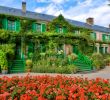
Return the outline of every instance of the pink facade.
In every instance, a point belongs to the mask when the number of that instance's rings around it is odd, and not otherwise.
[[[96,31],[96,40],[102,41],[102,34],[104,33]]]

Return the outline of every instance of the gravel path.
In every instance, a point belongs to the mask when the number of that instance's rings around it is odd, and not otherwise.
[[[103,69],[99,71],[91,73],[87,73],[83,74],[85,73],[81,74],[83,73],[73,74],[55,74],[51,73],[53,74],[49,73],[29,73],[29,74],[30,75],[34,76],[39,75],[47,75],[52,76],[61,75],[75,77],[82,77],[83,78],[88,77],[89,79],[93,79],[97,77],[100,77],[106,79],[110,79],[110,66],[108,66]],[[0,77],[6,76],[10,77],[15,76],[19,76],[19,77],[28,75],[28,74],[28,73],[15,73],[17,74],[12,74],[0,75]]]

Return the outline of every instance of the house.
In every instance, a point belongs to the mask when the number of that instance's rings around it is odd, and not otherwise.
[[[28,20],[32,22],[25,25],[30,27],[27,28],[29,28],[33,31],[36,32],[36,31],[41,33],[42,34],[47,32],[48,31],[47,27],[48,23],[49,23],[57,17],[54,16],[45,14],[37,13],[29,11],[26,10],[26,2],[22,2],[22,10],[20,9],[11,8],[7,7],[0,6],[0,29],[8,30],[10,31],[14,31],[19,33],[22,29],[22,21]],[[69,19],[65,19],[68,23],[76,27],[77,27],[76,30],[73,31],[73,33],[79,34],[81,33],[79,29],[78,31],[77,29],[78,27],[84,29],[91,30],[92,32],[90,34],[92,40],[95,41],[95,51],[98,52],[105,54],[106,53],[110,53],[110,27],[106,28],[107,27],[99,26],[94,24],[94,18],[87,18],[86,22],[85,23]],[[34,50],[35,49],[32,42],[31,43],[31,39],[27,46],[25,46],[25,51],[23,48],[23,37],[19,37],[21,38],[17,41],[15,42],[17,43],[16,48],[16,55],[18,59],[22,59],[27,57],[25,56],[29,56]],[[67,55],[68,53],[73,51],[74,47],[73,47],[69,44],[64,44],[63,46],[63,50],[64,50]],[[64,27],[60,26],[58,26],[56,30],[57,30],[58,33],[66,33],[65,26]],[[22,61],[20,62],[16,62],[18,63],[22,63]],[[41,47],[42,51],[44,50]]]

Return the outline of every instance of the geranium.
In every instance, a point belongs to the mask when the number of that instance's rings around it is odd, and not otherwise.
[[[45,75],[41,76],[32,76],[28,75],[25,77],[17,77],[17,76],[10,78],[5,76],[5,77],[0,78],[0,100],[90,100],[110,100],[110,83],[109,79],[104,79],[98,78],[90,80],[87,78],[84,79],[79,77],[68,77],[59,75],[54,77],[49,76]]]

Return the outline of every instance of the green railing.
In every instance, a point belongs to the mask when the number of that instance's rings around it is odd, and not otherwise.
[[[74,65],[78,66],[78,67],[81,71],[85,71],[88,70],[89,71],[93,69],[92,65],[92,61],[89,59],[90,58],[80,53],[78,53],[78,58],[74,61],[73,62]]]

